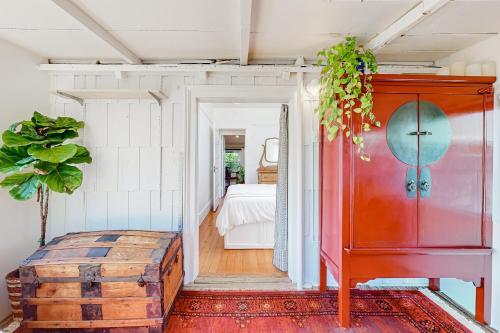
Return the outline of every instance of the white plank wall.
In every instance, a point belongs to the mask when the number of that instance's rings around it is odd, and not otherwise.
[[[82,107],[77,103],[67,99],[51,96],[51,112],[53,116],[67,115],[85,121],[86,125],[77,141],[88,147],[93,158],[92,165],[82,165],[84,180],[82,187],[71,196],[56,194],[52,194],[49,218],[49,236],[52,237],[70,232],[113,229],[180,230],[182,221],[182,187],[183,171],[181,167],[184,157],[184,76],[134,75],[118,81],[113,75],[71,74],[64,73],[51,75],[51,89],[91,88],[148,89],[161,89],[168,91],[169,97],[161,108],[150,101],[120,100],[89,101]]]

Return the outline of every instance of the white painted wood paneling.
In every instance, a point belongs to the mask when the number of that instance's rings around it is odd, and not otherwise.
[[[150,191],[144,191],[138,192],[134,191],[129,193],[129,229],[144,229],[151,230],[151,220]]]
[[[87,193],[80,189],[72,193],[71,197],[66,197],[66,203],[65,226],[64,233],[73,232],[77,232],[85,230],[85,219],[86,215],[85,204],[85,198]]]
[[[117,192],[115,191],[113,192],[108,192],[108,228],[114,230],[123,230],[129,228],[129,191],[121,191]]]
[[[112,75],[96,75],[95,80],[95,88],[98,89],[117,89],[119,84],[117,79]]]
[[[161,107],[156,104],[150,104],[150,145],[154,147],[161,145],[162,139],[162,118],[163,116]]]
[[[172,230],[172,207],[171,203],[172,193],[171,191],[166,192],[156,191],[151,191],[151,230],[160,230],[164,231]]]
[[[180,161],[178,153],[174,152],[168,148],[163,148],[162,158],[163,160],[161,165],[165,167],[165,172],[163,173],[162,178],[163,189],[167,191],[171,191],[180,189],[180,174],[179,169],[181,161]]]
[[[172,127],[173,139],[173,146],[174,150],[181,152],[185,150],[185,132],[184,128],[185,116],[186,113],[184,108],[184,104],[178,103],[174,103],[172,107],[173,116],[172,123],[173,129]]]
[[[140,153],[139,148],[132,148],[120,148],[118,154],[119,154],[118,179],[118,189],[121,190],[135,191],[139,190],[139,178],[140,170],[139,163]]]
[[[107,229],[107,192],[90,192],[86,198],[86,230],[88,231],[103,230]]]
[[[161,146],[173,148],[174,135],[173,128],[173,119],[174,121],[173,112],[173,104],[169,102],[162,104],[161,119]]]
[[[51,237],[62,235],[65,233],[66,209],[66,196],[62,194],[51,192],[49,199],[49,210],[47,231],[50,237],[47,238],[47,243]]]
[[[107,111],[108,106],[107,103],[87,103],[86,106],[86,115],[85,119],[86,123],[85,128],[85,145],[95,147],[99,147],[106,146],[108,142],[108,109]]]
[[[118,184],[118,174],[117,170],[118,160],[118,148],[114,147],[100,147],[96,149],[96,154],[95,156],[97,160],[95,163],[97,167],[96,173],[97,175],[96,183],[98,191],[116,191]]]
[[[108,104],[108,146],[115,147],[128,147],[130,144],[130,113],[129,109],[130,107],[129,103],[123,102],[116,103],[112,103]]]
[[[130,104],[130,145],[133,147],[146,147],[150,145],[151,141],[151,115],[150,108],[151,104],[147,103],[141,103],[139,104]]]
[[[144,148],[140,148],[140,190],[160,190],[161,180],[161,147],[146,147]]]
[[[97,165],[98,161],[97,154],[97,148],[86,146],[93,160],[91,164],[80,164],[79,166],[83,173],[83,179],[81,188],[87,191],[95,191],[97,186]]]

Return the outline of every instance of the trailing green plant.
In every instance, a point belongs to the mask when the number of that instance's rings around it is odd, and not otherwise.
[[[84,147],[73,143],[63,144],[67,140],[79,137],[78,130],[84,127],[84,123],[69,117],[50,118],[35,111],[30,120],[17,122],[11,125],[2,135],[3,145],[0,149],[0,173],[7,173],[6,177],[0,182],[0,186],[10,188],[9,193],[15,200],[28,200],[36,195],[40,208],[41,229],[40,246],[45,245],[46,228],[48,213],[49,194],[50,190],[61,193],[71,194],[81,185],[83,177],[82,171],[74,165],[84,163],[91,163],[92,159],[88,150]]]
[[[358,147],[358,151],[362,160],[369,161],[371,157],[364,151],[364,132],[370,131],[372,126],[380,126],[373,112],[373,88],[371,82],[372,78],[371,74],[377,73],[378,69],[376,58],[370,50],[365,50],[362,46],[358,46],[356,37],[347,37],[345,41],[318,52],[318,65],[324,66],[321,72],[319,97],[320,102],[316,110],[322,124],[327,132],[328,139],[331,141],[335,139],[340,131],[348,138],[352,138],[352,142]],[[352,117],[359,117],[359,129],[355,129],[351,126],[354,123]]]

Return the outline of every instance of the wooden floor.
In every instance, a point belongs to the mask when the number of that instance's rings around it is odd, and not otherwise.
[[[210,212],[200,227],[200,276],[244,275],[259,275],[285,277],[287,274],[280,271],[275,268],[272,263],[272,254],[273,250],[269,249],[227,250],[224,249],[224,238],[220,236],[216,228],[216,212]]]

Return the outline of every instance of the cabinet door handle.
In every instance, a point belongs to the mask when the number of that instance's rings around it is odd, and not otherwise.
[[[421,192],[422,191],[429,191],[431,187],[431,185],[427,180],[423,180],[420,185]]]
[[[408,198],[415,198],[417,195],[418,186],[417,181],[417,169],[415,168],[408,168],[406,174],[406,185],[405,183],[406,189],[405,187],[406,193]]]
[[[416,191],[417,188],[416,183],[414,180],[410,180],[407,184],[407,191],[412,193]]]
[[[409,132],[408,135],[412,135],[423,136],[432,135],[432,132],[428,131],[411,131],[413,132]]]
[[[420,182],[419,186],[420,190],[420,194],[421,198],[427,198],[431,196],[432,182],[431,171],[429,167],[422,167],[420,171]]]

